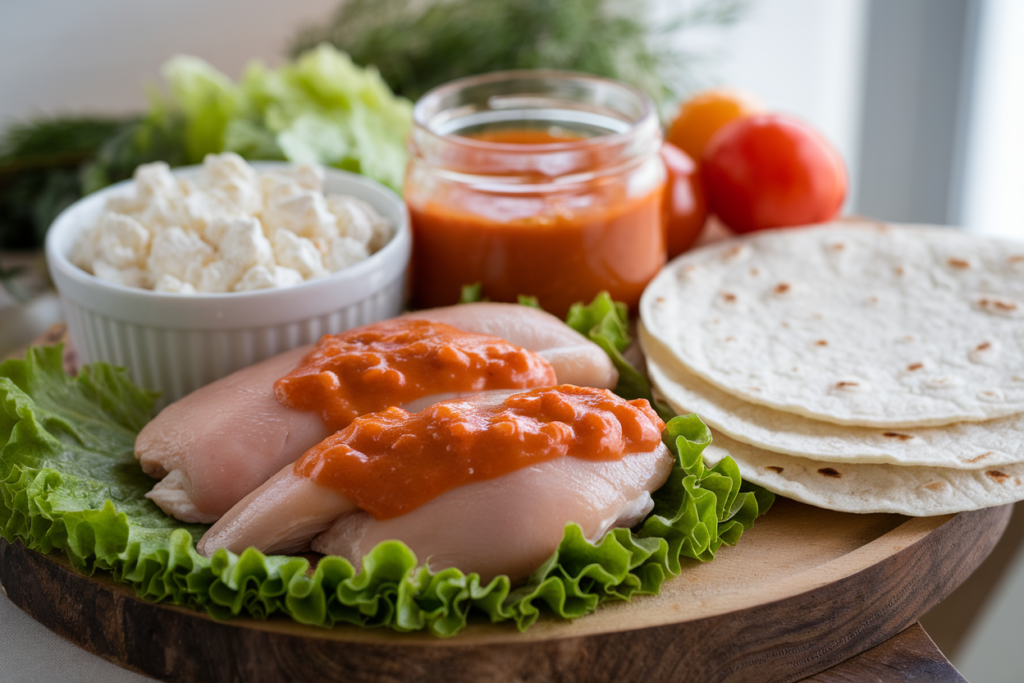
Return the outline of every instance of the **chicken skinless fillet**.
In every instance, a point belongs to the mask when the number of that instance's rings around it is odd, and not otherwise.
[[[291,464],[237,505],[206,533],[196,549],[206,556],[223,547],[237,553],[251,546],[268,553],[309,550],[344,556],[358,567],[363,556],[382,540],[401,540],[434,571],[455,566],[465,572],[479,572],[485,581],[502,573],[515,580],[525,578],[557,548],[567,523],[576,522],[589,540],[596,541],[610,528],[634,526],[654,507],[650,494],[666,481],[676,460],[660,442],[653,449],[612,460],[595,461],[566,456],[535,464],[499,477],[454,488],[405,514],[380,521],[358,507],[352,499],[297,473]],[[464,401],[483,406],[499,404],[513,392],[479,394]]]
[[[187,522],[212,523],[277,472],[331,434],[317,413],[284,407],[274,396],[274,382],[294,369],[313,346],[306,346],[280,355],[240,371],[200,389],[167,407],[140,432],[134,451],[147,475],[162,479],[147,496],[170,515]],[[492,335],[539,354],[553,366],[558,382],[605,388],[614,387],[618,375],[604,351],[550,314],[518,304],[478,303],[416,312],[406,317],[448,324],[465,332]],[[413,412],[441,400],[459,397],[459,392],[424,396],[402,406]]]

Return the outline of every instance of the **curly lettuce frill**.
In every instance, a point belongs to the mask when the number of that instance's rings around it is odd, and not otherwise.
[[[629,331],[628,307],[623,303],[614,301],[607,291],[603,291],[588,305],[576,302],[567,313],[566,324],[599,346],[608,355],[619,374],[618,382],[614,390],[619,396],[631,400],[640,398],[648,400],[657,413],[667,422],[676,415],[667,403],[658,400],[653,396],[650,381],[628,361],[624,355],[632,340]]]
[[[710,440],[710,433],[695,415],[677,417],[669,422],[663,438],[679,459],[666,485],[655,494],[655,510],[637,530],[614,529],[595,545],[588,542],[577,525],[570,523],[556,552],[522,587],[513,588],[504,575],[482,584],[479,575],[448,569],[433,573],[420,566],[411,550],[398,541],[382,542],[364,558],[361,572],[345,559],[325,556],[313,568],[304,557],[267,556],[250,548],[239,556],[220,549],[211,559],[198,555],[193,546],[206,527],[184,524],[165,515],[144,495],[154,483],[140,469],[133,455],[134,437],[150,417],[154,397],[134,386],[123,371],[98,362],[73,378],[62,371],[60,347],[32,348],[25,361],[6,361],[0,369],[0,535],[42,553],[63,552],[77,570],[90,575],[99,569],[132,586],[139,598],[201,608],[215,617],[287,615],[301,623],[327,627],[340,623],[386,627],[399,631],[426,630],[438,636],[453,636],[477,613],[495,622],[511,620],[525,630],[545,611],[570,619],[589,613],[601,602],[657,592],[665,579],[681,572],[681,558],[710,561],[722,543],[733,544],[773,502],[771,493],[743,484],[735,464],[728,457],[710,470],[704,467],[701,453]]]

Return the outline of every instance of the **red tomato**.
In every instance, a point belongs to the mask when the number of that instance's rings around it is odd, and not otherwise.
[[[663,211],[668,259],[674,258],[691,247],[698,237],[705,224],[707,213],[706,202],[697,164],[684,152],[673,144],[667,142],[662,145],[661,156],[668,171],[668,178],[663,203]]]
[[[847,190],[847,178],[842,158],[823,136],[801,122],[785,115],[765,114],[739,119],[724,125],[711,139],[701,161],[703,179],[710,209],[730,228],[740,233],[769,228],[801,225],[826,221],[834,217],[842,205]]]

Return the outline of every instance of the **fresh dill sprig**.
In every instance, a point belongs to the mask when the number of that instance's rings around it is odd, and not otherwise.
[[[65,116],[39,119],[15,124],[9,127],[0,139],[0,249],[23,249],[40,245],[51,222],[60,212],[84,194],[81,175],[83,165],[113,136],[134,124],[135,119],[89,116]]]
[[[694,86],[691,70],[697,57],[677,47],[679,31],[700,26],[722,26],[734,23],[743,16],[749,0],[698,0],[664,21],[656,22],[649,18],[649,8],[645,0],[493,0],[441,0],[430,3],[413,0],[351,0],[343,4],[326,25],[304,30],[292,48],[293,55],[326,41],[348,53],[358,65],[374,65],[395,93],[414,100],[431,88],[459,77],[498,70],[544,68],[585,72],[626,81],[649,92],[664,112]]]

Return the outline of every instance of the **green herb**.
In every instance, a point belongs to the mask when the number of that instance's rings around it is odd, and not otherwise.
[[[134,119],[93,117],[58,117],[16,124],[8,128],[0,140],[0,249],[22,249],[39,245],[52,220],[65,208],[82,196],[82,167],[111,137],[134,124]]]
[[[650,5],[643,0],[487,0],[444,0],[426,3],[415,0],[350,0],[342,4],[328,25],[307,29],[292,48],[295,55],[326,41],[348,53],[360,65],[374,65],[396,93],[414,100],[433,87],[456,78],[498,70],[546,68],[586,72],[625,81],[646,90],[659,104],[674,104],[684,92],[694,86],[692,70],[699,57],[678,47],[678,30],[689,27],[733,24],[743,15],[747,0],[703,0],[661,22],[649,21]]]
[[[460,291],[460,298],[458,304],[474,303],[488,300],[483,297],[481,281],[476,283],[463,285]]]
[[[663,438],[678,460],[666,484],[654,494],[655,509],[638,530],[613,529],[596,546],[585,540],[579,527],[570,523],[555,554],[515,591],[502,575],[485,584],[475,575],[448,568],[435,574],[420,566],[412,552],[397,540],[381,543],[365,557],[361,571],[341,557],[324,557],[311,572],[308,560],[298,557],[266,556],[251,548],[237,556],[223,549],[206,559],[193,550],[206,527],[181,523],[163,514],[144,494],[153,486],[133,456],[134,437],[150,416],[154,397],[131,384],[124,371],[99,362],[73,378],[63,372],[61,347],[32,348],[25,360],[0,364],[0,533],[9,542],[19,541],[39,552],[63,551],[75,568],[88,575],[101,570],[134,587],[141,598],[203,609],[215,617],[287,615],[302,623],[328,627],[340,623],[387,627],[399,631],[425,630],[442,637],[459,633],[473,612],[497,621],[512,620],[524,630],[545,610],[566,619],[581,617],[601,603],[658,591],[664,579],[681,573],[686,559],[710,561],[722,544],[734,544],[771,505],[772,494],[743,484],[735,464],[727,457],[709,471],[700,456],[712,437],[695,415],[670,420]]]
[[[517,302],[518,304],[542,310],[542,308],[537,297],[536,296],[524,295],[521,294],[517,296]]]

